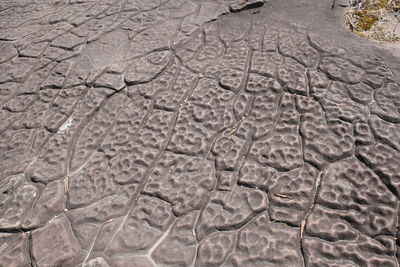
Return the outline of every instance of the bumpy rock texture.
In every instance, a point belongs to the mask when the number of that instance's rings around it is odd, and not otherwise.
[[[209,0],[205,1],[165,0],[8,1],[2,0],[0,7],[0,266],[292,266],[399,266],[400,252],[399,212],[400,206],[400,60],[373,44],[341,31],[340,6],[332,10],[330,1],[260,0]]]

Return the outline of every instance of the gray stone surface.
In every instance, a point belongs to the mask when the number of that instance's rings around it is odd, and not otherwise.
[[[204,1],[168,0],[71,0],[49,1],[2,0],[0,4],[0,266],[98,267],[171,266],[399,266],[400,252],[399,212],[400,206],[400,51],[383,49],[380,45],[354,36],[345,30],[342,19],[344,8],[337,4],[333,10],[331,0],[208,0]]]

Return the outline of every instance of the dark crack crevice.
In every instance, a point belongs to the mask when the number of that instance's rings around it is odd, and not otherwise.
[[[213,17],[203,22],[205,23],[202,24],[205,24],[219,20],[220,17],[225,15],[243,12],[250,10],[256,10],[252,12],[257,14],[264,5],[265,0],[242,0],[242,2],[241,3],[237,3],[229,6],[225,6],[220,13]]]
[[[34,230],[38,228],[33,227],[35,228],[4,228],[0,229],[0,233],[5,233],[16,234],[25,233],[29,233]]]
[[[230,12],[233,13],[237,13],[242,12],[247,10],[256,9],[263,7],[264,3],[264,1],[262,0],[244,0],[243,3],[241,3],[235,4],[229,7]]]
[[[27,234],[29,234],[28,241],[28,250],[30,262],[30,266],[36,266],[35,261],[33,254],[33,249],[32,236],[30,232]]]

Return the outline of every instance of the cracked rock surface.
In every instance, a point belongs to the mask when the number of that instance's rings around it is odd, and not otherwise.
[[[400,204],[400,58],[375,44],[347,33],[342,25],[341,6],[331,9],[331,1],[313,0],[205,0],[57,0],[3,0],[0,4],[0,266],[122,267],[139,266],[399,266],[400,256],[399,210]]]

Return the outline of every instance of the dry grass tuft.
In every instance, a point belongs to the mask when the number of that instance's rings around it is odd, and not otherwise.
[[[390,14],[392,17],[397,16],[400,23],[400,18],[399,14],[400,10],[400,0],[350,0],[350,8],[346,11],[345,18],[346,23],[351,31],[360,37],[383,42],[394,42],[400,39],[393,31],[389,29]]]

